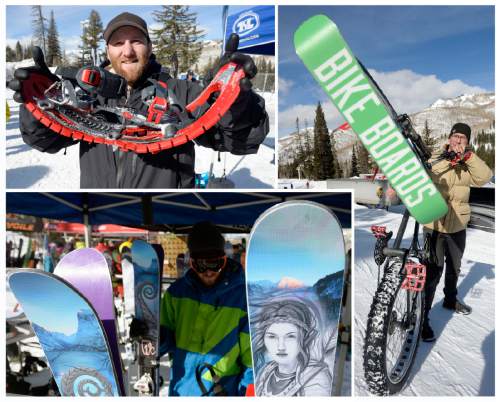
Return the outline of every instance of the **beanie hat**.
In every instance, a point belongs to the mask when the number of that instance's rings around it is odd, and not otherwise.
[[[470,142],[471,133],[471,129],[470,126],[464,123],[457,123],[455,124],[454,124],[451,130],[449,137],[451,137],[453,134],[458,133],[464,134],[467,138],[468,142]]]
[[[132,13],[124,12],[115,17],[109,22],[104,31],[103,36],[107,45],[113,33],[118,29],[124,26],[131,26],[141,31],[146,37],[149,43],[150,40],[146,22],[140,17]]]
[[[191,258],[197,258],[204,257],[206,258],[224,256],[225,252],[224,253],[225,240],[216,226],[212,223],[208,221],[204,221],[198,223],[193,226],[189,234],[187,243]]]

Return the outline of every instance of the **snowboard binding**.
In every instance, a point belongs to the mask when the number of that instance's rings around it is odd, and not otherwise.
[[[196,99],[183,109],[173,94],[163,82],[149,79],[154,84],[142,91],[142,98],[148,107],[148,117],[140,115],[134,110],[121,105],[120,98],[124,99],[127,91],[127,83],[123,78],[98,67],[85,67],[76,72],[76,79],[63,79],[55,81],[45,75],[33,72],[31,75],[32,85],[24,85],[22,91],[25,107],[38,120],[53,131],[63,136],[92,143],[100,143],[115,146],[125,151],[132,151],[138,153],[155,153],[185,144],[203,134],[216,124],[229,109],[239,95],[240,89],[239,82],[245,75],[241,66],[231,62],[221,67],[211,82]],[[208,110],[194,121],[189,117],[217,92],[218,96]],[[105,98],[118,98],[117,107],[100,106],[97,100],[98,95]]]

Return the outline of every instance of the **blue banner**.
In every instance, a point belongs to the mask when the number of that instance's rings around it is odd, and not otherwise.
[[[224,46],[226,41],[233,32],[240,36],[239,49],[245,53],[268,55],[275,55],[275,6],[257,6],[246,10],[227,16],[225,27]]]

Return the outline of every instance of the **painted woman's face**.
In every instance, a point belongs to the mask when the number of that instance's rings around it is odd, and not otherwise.
[[[296,363],[296,360],[299,353],[299,333],[297,328],[295,325],[288,323],[273,323],[267,330],[264,337],[265,346],[271,358],[280,365],[288,366]]]

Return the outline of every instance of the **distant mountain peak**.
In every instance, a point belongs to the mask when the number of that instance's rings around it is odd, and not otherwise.
[[[301,281],[295,278],[289,277],[283,277],[278,284],[278,288],[282,289],[287,288],[291,288],[295,289],[305,287],[306,285]]]

